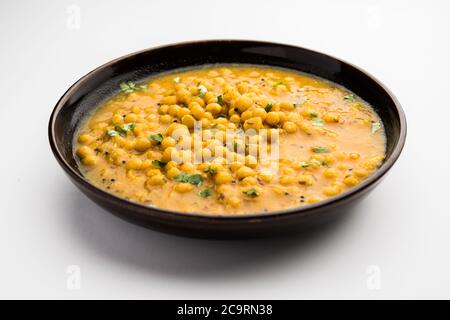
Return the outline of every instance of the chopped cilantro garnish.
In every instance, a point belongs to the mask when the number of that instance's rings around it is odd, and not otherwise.
[[[381,123],[379,122],[373,122],[371,126],[371,133],[373,134],[377,132],[377,131],[381,129]]]
[[[252,188],[246,191],[243,191],[244,194],[250,197],[257,197],[259,194],[255,188]]]
[[[206,198],[212,195],[213,194],[213,190],[211,188],[207,188],[199,192],[199,194],[201,197]]]
[[[134,129],[135,125],[134,123],[128,123],[122,126],[113,122],[114,127],[116,132],[117,133],[121,136],[125,136],[129,131]],[[115,134],[111,132],[113,135]],[[113,129],[112,131],[114,131]]]
[[[161,143],[163,139],[163,135],[160,133],[156,133],[158,134],[153,134],[149,136],[149,140],[150,139],[154,141],[158,143],[156,144],[160,144]]]
[[[301,167],[303,168],[307,168],[313,165],[313,164],[318,165],[323,165],[323,163],[315,159],[311,159],[310,161],[304,161],[300,162]]]
[[[351,94],[344,96],[344,100],[348,102],[353,102],[355,101],[355,97],[354,94]]]
[[[217,98],[217,103],[222,106],[224,106],[223,96],[221,95],[220,94]]]
[[[316,153],[327,153],[331,151],[326,147],[322,146],[321,146],[315,146],[311,148],[312,151]]]
[[[159,160],[154,160],[152,161],[152,165],[154,165],[154,166],[159,168],[163,168],[167,163]]]
[[[322,127],[324,125],[324,121],[319,117],[313,117],[312,122],[313,126],[320,127]]]
[[[203,179],[200,174],[196,174],[190,175],[186,173],[181,173],[177,175],[176,174],[175,179],[178,182],[180,182],[188,183],[198,186],[202,185]]]
[[[279,86],[280,85],[284,85],[284,82],[280,80],[276,82],[273,86],[273,88],[275,88]]]
[[[116,131],[112,129],[111,129],[107,131],[106,134],[111,137],[114,137],[119,135],[120,134]]]
[[[209,167],[205,170],[205,174],[206,173],[213,175],[217,173],[217,169],[210,166],[207,166]]]
[[[135,91],[142,91],[147,89],[147,86],[143,84],[139,85],[136,85],[135,83],[131,81],[126,81],[128,82],[122,82],[120,85],[120,89],[125,93],[131,93]]]
[[[199,92],[199,97],[204,97],[207,91],[207,88],[205,86],[201,85],[198,86]]]

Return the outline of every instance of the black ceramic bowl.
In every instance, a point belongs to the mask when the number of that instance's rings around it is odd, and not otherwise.
[[[381,83],[366,72],[350,64],[324,54],[293,46],[266,42],[229,40],[214,40],[175,44],[146,50],[122,57],[101,66],[80,79],[61,97],[53,111],[49,123],[49,139],[52,150],[59,163],[75,185],[92,200],[109,211],[125,219],[156,230],[187,236],[214,238],[243,238],[293,232],[329,221],[345,212],[379,183],[400,155],[406,136],[406,125],[405,116],[399,103],[392,93]],[[72,149],[73,135],[78,125],[85,115],[106,98],[117,92],[120,83],[127,80],[139,81],[155,74],[175,69],[215,63],[241,63],[274,66],[297,70],[319,76],[339,84],[354,92],[372,105],[380,116],[385,126],[387,137],[387,155],[385,161],[375,174],[356,187],[335,197],[304,207],[266,213],[239,215],[228,215],[188,214],[149,207],[125,200],[104,191],[90,184],[83,176],[77,166]]]

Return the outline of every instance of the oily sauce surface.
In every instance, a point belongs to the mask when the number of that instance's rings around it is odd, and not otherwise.
[[[385,154],[385,132],[380,119],[371,106],[344,88],[319,78],[287,70],[245,65],[216,65],[162,75],[139,84],[128,82],[121,84],[121,92],[96,109],[78,130],[74,151],[84,175],[93,184],[118,196],[147,205],[183,212],[234,214],[270,211],[301,206],[335,196],[355,186],[372,174],[383,161]],[[265,153],[276,156],[270,158],[262,157]],[[242,132],[252,133],[242,136]]]

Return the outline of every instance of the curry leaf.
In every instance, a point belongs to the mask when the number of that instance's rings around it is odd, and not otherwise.
[[[313,165],[313,164],[316,165],[323,165],[323,163],[315,159],[311,159],[310,161],[304,161],[300,162],[301,167],[303,168],[307,168]]]
[[[300,164],[301,167],[303,168],[307,168],[311,166],[311,163],[310,162],[302,161]]]

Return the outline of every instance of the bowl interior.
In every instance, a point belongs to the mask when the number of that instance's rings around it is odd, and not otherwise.
[[[118,92],[119,84],[124,81],[139,81],[159,73],[169,71],[174,69],[218,63],[239,63],[265,65],[281,67],[313,74],[339,84],[354,92],[372,105],[380,116],[384,124],[387,137],[386,161],[391,156],[400,140],[401,132],[401,116],[397,107],[398,102],[381,83],[359,69],[349,64],[323,54],[297,47],[263,42],[222,40],[186,43],[162,47],[144,51],[114,60],[96,69],[72,86],[60,101],[58,107],[55,111],[53,122],[53,137],[55,144],[63,158],[77,173],[81,175],[73,155],[73,137],[79,124],[89,112],[103,101]]]

